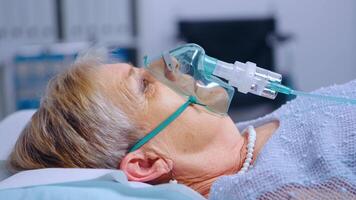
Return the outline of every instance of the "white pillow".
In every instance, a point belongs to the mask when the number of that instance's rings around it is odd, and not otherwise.
[[[4,160],[0,160],[0,181],[10,176],[12,174],[7,170],[6,165],[6,161]]]
[[[0,181],[9,176],[10,174],[6,168],[6,161],[14,146],[18,137],[25,126],[29,121],[36,110],[21,110],[23,111],[18,111],[10,115],[0,122],[0,139],[1,137],[0,144]]]
[[[44,185],[53,184],[73,182],[79,181],[90,180],[97,180],[101,179],[129,184],[132,187],[138,188],[139,187],[147,187],[152,186],[146,183],[127,181],[125,174],[121,170],[109,169],[95,169],[73,168],[42,168],[44,169],[29,170],[20,172],[11,176],[4,180],[0,181],[0,189],[7,189],[24,187]]]
[[[91,195],[96,195],[102,199],[106,199],[106,195],[112,199],[129,200],[158,199],[184,199],[205,200],[205,198],[195,191],[184,185],[175,183],[163,184],[153,186],[148,184],[128,181],[124,173],[120,170],[100,169],[58,168],[48,168],[44,169],[30,170],[18,173],[0,182],[0,199],[24,199],[28,198],[33,199],[49,199],[47,197],[54,199],[95,199]],[[110,185],[102,185],[95,188],[93,184],[85,188],[86,183],[80,185],[85,187],[79,187],[79,184],[70,186],[70,182],[74,182],[89,181],[88,180],[106,182],[117,182],[114,188]],[[54,184],[62,184],[67,183],[67,187],[55,187],[48,191],[46,186]]]
[[[21,132],[36,110],[22,110],[14,113],[8,116],[2,121],[0,123],[0,139],[1,137],[0,144],[0,160],[6,160],[10,153],[15,143]]]

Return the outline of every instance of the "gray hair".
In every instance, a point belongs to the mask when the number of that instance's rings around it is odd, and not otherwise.
[[[12,171],[18,171],[30,169],[54,167],[108,168],[116,168],[127,152],[129,147],[135,143],[138,139],[141,131],[138,124],[119,106],[114,103],[103,91],[100,84],[96,83],[93,78],[98,69],[108,58],[104,51],[95,51],[91,50],[81,55],[71,68],[59,74],[51,80],[41,101],[41,105],[23,131],[14,148],[9,158],[9,166]],[[127,102],[127,106],[132,105],[132,102]],[[124,93],[118,95],[124,96]]]

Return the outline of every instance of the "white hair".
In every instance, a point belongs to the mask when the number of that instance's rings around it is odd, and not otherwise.
[[[129,147],[135,143],[138,139],[141,131],[137,122],[133,119],[118,106],[107,96],[96,82],[92,80],[99,67],[105,63],[108,58],[105,51],[92,49],[81,54],[71,68],[66,71],[59,74],[51,80],[43,97],[39,108],[23,131],[15,146],[12,153],[9,158],[9,162],[10,168],[14,171],[50,167],[71,167],[94,168],[116,168],[127,152]],[[135,105],[134,102],[126,102],[128,104],[123,106],[129,107]],[[123,92],[116,98],[124,97],[125,93]]]

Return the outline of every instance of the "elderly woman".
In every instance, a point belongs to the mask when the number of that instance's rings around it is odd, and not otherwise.
[[[55,77],[50,83],[39,108],[20,136],[9,159],[9,164],[13,171],[52,167],[107,168],[117,168],[124,171],[129,180],[158,184],[175,180],[192,188],[210,199],[268,199],[301,197],[302,198],[324,198],[330,195],[342,198],[354,198],[356,194],[356,110],[356,106],[301,98],[287,104],[275,112],[260,119],[235,125],[230,117],[213,114],[204,107],[193,102],[187,103],[186,99],[155,78],[147,70],[122,63],[114,64],[104,64],[91,57],[84,57],[78,61],[68,70]],[[187,105],[180,115],[146,143],[141,145],[133,151],[129,151],[139,140],[156,128],[163,121],[183,105]],[[338,94],[356,98],[356,80],[347,84],[323,89],[320,93]]]

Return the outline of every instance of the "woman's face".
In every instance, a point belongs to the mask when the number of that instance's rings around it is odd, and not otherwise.
[[[190,105],[183,113],[149,142],[141,148],[146,151],[153,152],[174,162],[174,168],[176,176],[189,176],[187,173],[191,174],[191,179],[198,179],[204,174],[208,173],[213,176],[218,176],[226,172],[222,170],[237,167],[236,160],[239,156],[241,145],[240,135],[238,131],[230,117],[214,114],[208,111],[204,107],[197,105]],[[141,68],[137,68],[127,64],[109,64],[103,66],[97,75],[99,79],[103,82],[109,95],[125,112],[130,112],[131,119],[134,119],[138,123],[142,123],[145,131],[142,135],[143,136],[152,130],[180,107],[187,100],[159,81],[154,78],[149,72]],[[123,101],[122,93],[130,93]],[[135,108],[130,110],[129,107]]]

